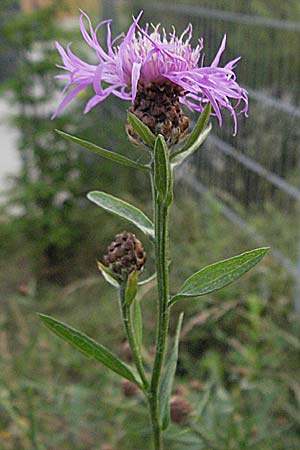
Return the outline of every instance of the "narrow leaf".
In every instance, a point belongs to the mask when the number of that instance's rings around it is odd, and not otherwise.
[[[178,151],[183,152],[184,152],[188,150],[198,139],[199,135],[202,134],[202,133],[207,126],[210,117],[211,111],[211,105],[212,104],[208,103],[200,115],[195,126],[192,131],[185,145]]]
[[[88,149],[107,159],[113,160],[113,161],[126,166],[138,169],[149,170],[147,166],[132,160],[120,154],[102,148],[88,141],[79,138],[59,130],[55,130],[58,134],[66,139],[71,141]]]
[[[155,142],[154,151],[154,181],[158,194],[159,200],[162,201],[166,198],[170,185],[170,181],[169,176],[170,178],[169,157],[169,151],[164,139],[162,135],[158,135]]]
[[[172,155],[174,157],[171,159],[171,163],[172,167],[178,166],[180,164],[186,159],[194,153],[202,144],[206,139],[210,132],[212,128],[212,124],[208,124],[210,125],[198,136],[198,138],[186,151],[182,152],[181,151],[177,153]]]
[[[181,313],[179,317],[175,338],[173,347],[166,366],[165,372],[162,378],[159,391],[159,410],[162,427],[163,431],[168,427],[170,414],[170,399],[174,382],[177,364],[178,356],[178,351],[180,335],[182,325],[183,317],[183,313]]]
[[[106,348],[86,335],[75,329],[49,316],[40,313],[39,315],[44,324],[55,334],[75,348],[87,356],[99,361],[114,372],[118,374],[139,386],[139,382],[135,377],[130,368]]]
[[[141,138],[144,142],[146,144],[153,148],[155,141],[155,136],[147,126],[136,116],[130,112],[128,112],[128,121],[133,128],[136,132]]]
[[[265,247],[249,251],[239,255],[211,265],[204,268],[189,277],[184,283],[177,294],[171,299],[169,304],[172,304],[181,298],[190,297],[198,297],[218,290],[231,283],[253,267],[261,260],[268,250],[269,248]]]
[[[137,272],[136,270],[131,272],[128,276],[125,289],[125,304],[130,305],[134,299],[136,295],[138,286],[138,270]]]
[[[133,304],[132,311],[132,320],[136,342],[139,354],[141,354],[142,338],[143,331],[142,320],[142,315],[140,303],[138,299],[135,299]]]
[[[87,194],[87,198],[99,206],[108,211],[127,220],[135,225],[143,232],[153,240],[154,238],[154,226],[150,219],[140,210],[134,206],[118,198],[104,192],[97,191],[93,191]]]
[[[157,275],[156,272],[149,277],[145,279],[138,282],[138,285],[141,286],[142,286],[154,280],[155,279]]]
[[[103,264],[99,261],[97,261],[97,264],[100,271],[103,277],[108,283],[117,288],[120,286],[120,281],[117,276],[112,272]]]

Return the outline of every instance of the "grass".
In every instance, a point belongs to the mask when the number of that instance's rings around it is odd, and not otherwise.
[[[82,330],[120,355],[123,344],[123,335],[115,293],[101,278],[93,266],[96,242],[98,252],[112,236],[114,227],[111,216],[100,216],[94,220],[103,220],[104,227],[87,234],[85,250],[71,261],[69,283],[63,287],[49,282],[36,285],[29,268],[30,253],[23,237],[6,231],[1,269],[2,292],[0,330],[0,441],[2,450],[94,450],[105,449],[106,442],[114,450],[149,450],[149,425],[146,410],[140,397],[125,398],[120,379],[61,342],[42,326],[36,315],[36,311],[50,314]],[[237,283],[200,300],[181,302],[174,307],[174,319],[171,323],[171,334],[176,326],[176,317],[181,309],[186,310],[177,377],[178,384],[184,385],[186,398],[192,403],[193,412],[188,424],[181,426],[172,425],[166,437],[167,450],[235,449],[278,450],[299,448],[300,444],[299,322],[291,313],[291,282],[284,270],[274,264],[268,256],[263,263]],[[174,291],[190,273],[209,263],[256,246],[241,233],[235,232],[232,236],[232,227],[204,198],[187,200],[187,193],[178,188],[172,213],[171,244],[171,260],[172,284]],[[153,330],[155,289],[149,288],[141,292],[144,324],[144,346],[150,350],[153,343]]]

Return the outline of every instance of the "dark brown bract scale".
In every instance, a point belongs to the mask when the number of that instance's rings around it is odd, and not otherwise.
[[[134,114],[146,125],[150,128],[154,135],[162,134],[164,137],[168,146],[172,146],[187,134],[189,125],[189,119],[184,114],[179,102],[179,96],[183,94],[182,88],[168,81],[157,83],[139,83],[136,97],[134,101],[130,106],[129,111]],[[142,141],[130,124],[127,122],[126,130],[131,141],[136,144],[140,144]]]
[[[112,242],[108,247],[106,253],[103,258],[103,264],[113,272],[117,274],[123,279],[130,273],[135,270],[142,271],[146,260],[146,253],[143,248],[141,243],[133,233],[124,231],[124,232],[117,234]]]

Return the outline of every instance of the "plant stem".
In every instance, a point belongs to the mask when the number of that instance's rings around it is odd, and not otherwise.
[[[154,202],[155,242],[156,264],[158,291],[157,314],[156,349],[150,388],[149,403],[155,450],[163,450],[162,433],[159,415],[158,393],[161,374],[166,347],[169,319],[169,311],[168,307],[169,291],[168,256],[168,207],[164,203],[157,200],[156,193],[154,189],[155,200]]]
[[[140,353],[137,347],[136,340],[132,324],[130,310],[130,305],[126,305],[124,299],[124,293],[125,289],[123,285],[120,290],[120,300],[123,318],[126,333],[129,345],[131,350],[134,363],[140,376],[141,380],[146,391],[149,389],[149,383],[147,379],[143,365],[142,358]]]

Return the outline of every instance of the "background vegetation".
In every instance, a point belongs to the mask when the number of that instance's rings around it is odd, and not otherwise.
[[[2,95],[8,95],[18,110],[13,123],[20,130],[18,147],[23,165],[0,215],[0,285],[0,449],[6,450],[148,450],[149,424],[140,396],[127,397],[121,382],[103,367],[98,367],[54,337],[39,324],[35,311],[48,313],[81,329],[123,357],[127,357],[114,292],[98,274],[95,261],[103,252],[115,233],[124,229],[126,224],[111,217],[84,199],[88,190],[101,189],[131,201],[150,213],[147,181],[135,171],[115,167],[61,140],[52,130],[57,127],[137,158],[140,150],[129,146],[124,129],[126,109],[116,100],[104,103],[82,119],[84,96],[64,115],[53,123],[48,118],[56,103],[57,87],[53,78],[57,56],[51,43],[55,39],[76,42],[76,33],[58,28],[56,4],[51,8],[8,17],[1,31],[1,41],[8,52],[13,52],[15,64],[10,77],[2,86]],[[293,284],[286,272],[269,257],[240,282],[202,300],[185,302],[185,318],[177,377],[176,391],[191,403],[192,413],[184,425],[173,424],[168,433],[166,447],[170,450],[295,450],[300,447],[300,321],[291,308]],[[204,265],[254,247],[255,243],[225,220],[209,195],[196,198],[183,182],[176,185],[176,201],[172,212],[171,245],[172,286],[174,290],[187,275]],[[143,302],[144,342],[147,357],[151,358],[156,290],[150,285],[139,292]],[[298,9],[292,1],[282,14],[291,19]],[[259,13],[269,15],[264,1],[251,2]],[[145,276],[152,272],[151,250],[145,242],[149,257]],[[279,229],[278,238],[284,244],[290,229]],[[246,2],[236,2],[241,13]],[[78,52],[85,51],[76,44]]]

